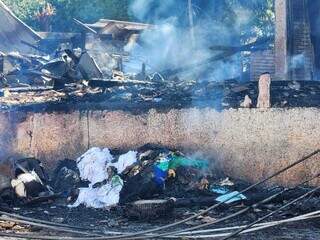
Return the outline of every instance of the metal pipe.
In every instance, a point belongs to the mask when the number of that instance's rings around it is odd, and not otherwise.
[[[270,176],[259,182],[254,184],[243,190],[236,195],[229,198],[224,201],[214,205],[202,212],[193,216],[177,222],[160,227],[155,228],[138,232],[134,233],[130,233],[116,236],[107,236],[97,237],[75,238],[59,238],[62,239],[83,240],[86,239],[95,240],[112,239],[116,239],[125,238],[127,239],[132,238],[132,239],[149,238],[150,240],[150,235],[148,236],[137,237],[135,238],[133,237],[138,236],[144,234],[150,233],[161,230],[170,228],[181,224],[194,219],[220,206],[226,202],[239,195],[244,193],[249,190],[257,186],[266,182],[272,178],[278,175],[299,164],[305,161],[320,152],[320,148],[312,153],[295,162],[284,168],[278,171]],[[245,208],[244,210],[241,210],[241,212],[244,212]]]
[[[37,223],[29,221],[16,219],[8,217],[0,217],[0,220],[5,221],[9,221],[23,224],[35,226],[44,228],[52,230],[61,232],[65,232],[69,233],[78,234],[90,236],[101,236],[101,235],[89,233],[81,231],[72,230],[65,228],[60,227],[52,226],[45,224]]]
[[[278,175],[286,171],[303,162],[307,160],[320,152],[320,148],[310,154],[298,160],[286,167],[280,170],[268,177],[262,180],[257,183],[253,184],[245,189],[241,191],[236,195],[229,198],[224,201],[223,201],[208,208],[200,213],[180,221],[164,226],[151,229],[150,230],[140,231],[133,234],[129,234],[121,236],[117,236],[118,239],[119,238],[129,238],[140,235],[154,232],[158,231],[163,230],[177,226],[203,215],[227,202],[233,198],[238,196],[254,188],[255,187],[260,185],[264,183]],[[116,237],[110,237],[108,238],[103,238],[106,239],[115,239]]]
[[[253,222],[247,226],[237,231],[222,239],[222,240],[226,240],[236,236],[240,233],[250,228],[254,225],[266,219],[271,216],[272,216],[280,211],[293,204],[301,200],[311,194],[319,190],[320,190],[320,186],[316,188],[312,190],[311,190],[297,198],[284,205],[268,214],[261,218]]]
[[[45,224],[53,226],[62,227],[73,229],[84,230],[90,231],[94,231],[96,229],[92,228],[86,228],[78,226],[73,226],[65,224],[57,223],[52,222],[38,219],[27,217],[21,215],[9,213],[8,212],[0,211],[1,216],[2,215],[5,215],[10,217],[22,220],[24,220],[39,223]],[[110,234],[118,234],[115,232],[110,232]]]
[[[320,217],[320,211],[315,211],[313,212],[297,216],[292,218],[274,221],[261,223],[255,225],[252,227],[260,227],[273,226],[285,223],[291,222],[298,221],[301,219],[313,218],[317,218]],[[219,232],[223,232],[233,230],[237,230],[241,228],[243,228],[248,225],[243,225],[241,226],[236,226],[220,228],[211,229],[201,230],[189,232],[184,232],[176,236],[186,236],[190,237],[192,235],[194,238],[195,234],[205,234]]]
[[[286,192],[294,189],[304,185],[305,184],[315,179],[320,177],[320,173],[318,173],[318,174],[300,183],[294,187],[290,188],[286,188],[279,192],[274,194],[273,195],[266,198],[253,205],[243,209],[235,213],[222,218],[216,220],[212,222],[203,224],[185,229],[180,230],[167,233],[159,234],[155,235],[155,237],[160,237],[170,235],[174,235],[187,231],[191,231],[199,229],[206,227],[211,226],[214,224],[220,223],[235,217],[243,214],[250,210],[255,208],[262,204],[268,203],[270,201],[280,195]],[[138,239],[136,238],[131,238],[134,239]],[[144,237],[139,238],[140,239]]]
[[[292,218],[279,221],[268,222],[261,224],[254,225],[254,227],[244,231],[240,234],[250,233],[262,230],[268,228],[275,227],[275,226],[287,223],[291,223],[305,220],[309,220],[313,219],[320,218],[320,216],[319,211],[316,211],[309,214],[307,214]],[[170,238],[179,239],[183,238],[192,239],[206,239],[219,238],[228,236],[231,232],[225,232],[225,233],[205,234],[198,235],[196,234],[190,235],[186,235],[170,236]],[[240,227],[234,227],[234,229],[238,229],[242,227]],[[211,229],[206,231],[208,232],[206,233],[210,233]],[[205,233],[204,231],[200,231],[200,233]],[[215,230],[214,228],[213,231]]]

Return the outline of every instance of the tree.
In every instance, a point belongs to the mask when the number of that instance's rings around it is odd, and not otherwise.
[[[98,20],[101,18],[107,18],[121,20],[129,20],[128,10],[129,6],[129,0],[54,0],[3,0],[19,18],[37,30],[40,30],[40,24],[36,16],[45,7],[47,3],[51,4],[55,10],[55,15],[52,16],[52,30],[61,32],[64,31],[71,31],[76,29],[76,26],[73,22],[72,18],[77,18],[85,22],[93,22]]]
[[[101,18],[105,18],[121,20],[131,20],[138,16],[130,12],[130,5],[135,2],[139,2],[135,0],[42,0],[3,0],[12,10],[18,17],[37,30],[40,30],[40,24],[36,16],[49,2],[55,10],[55,15],[52,16],[51,22],[53,31],[74,31],[77,27],[71,19],[76,18],[84,22],[94,22]],[[274,19],[273,0],[192,0],[194,14],[195,14],[194,20],[206,18],[210,18],[217,22],[234,29],[240,31],[241,41],[245,43],[249,40],[258,36],[267,36],[273,34]],[[181,25],[189,26],[188,7],[188,0],[147,0],[149,8],[143,19],[139,18],[137,19],[150,22],[157,22],[157,20],[174,16],[178,17]],[[241,14],[246,15],[246,13],[250,13],[250,18],[243,20]],[[145,9],[139,9],[140,13]]]
[[[39,29],[40,26],[35,16],[36,12],[43,8],[45,6],[46,2],[45,0],[3,0],[3,1],[19,18],[27,24],[35,28],[35,29]]]
[[[48,0],[56,9],[56,14],[53,21],[54,22],[53,27],[54,30],[65,31],[69,31],[75,28],[72,19],[76,18],[84,22],[95,22],[101,18],[105,18],[121,20],[129,20],[128,11],[128,0],[93,0],[89,1],[85,0]]]

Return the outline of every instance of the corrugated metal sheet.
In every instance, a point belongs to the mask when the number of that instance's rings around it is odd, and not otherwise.
[[[25,54],[36,53],[34,49],[22,43],[22,40],[33,45],[42,38],[34,31],[13,14],[13,12],[0,0],[0,51],[5,53],[13,51],[18,51]]]

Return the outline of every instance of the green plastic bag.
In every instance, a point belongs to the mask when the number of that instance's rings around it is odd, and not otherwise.
[[[179,167],[192,167],[200,169],[206,169],[210,166],[209,165],[208,161],[204,160],[192,159],[187,158],[183,156],[172,155],[168,168],[171,169],[176,169]]]

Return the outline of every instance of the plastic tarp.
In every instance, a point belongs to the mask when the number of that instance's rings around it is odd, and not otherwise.
[[[220,202],[224,202],[228,204],[235,202],[236,202],[248,199],[244,195],[237,191],[231,191],[227,188],[223,186],[216,186],[212,188],[211,191],[222,195],[218,197],[217,196],[216,201]]]
[[[91,183],[88,188],[80,188],[79,196],[76,202],[69,207],[76,207],[83,203],[86,207],[98,208],[102,208],[111,206],[116,205],[119,201],[119,197],[123,184],[122,179],[117,175],[112,177],[111,181],[100,187],[92,188],[95,183],[103,182],[104,180],[108,179],[107,168],[110,166],[114,166],[118,171],[120,173],[130,166],[134,164],[137,160],[137,152],[130,151],[126,154],[120,156],[117,162],[113,163],[114,158],[110,153],[109,149],[92,148],[76,160],[80,172],[80,176],[82,180],[87,180]]]
[[[178,156],[174,154],[169,155],[158,160],[154,167],[154,180],[156,184],[162,187],[164,187],[165,181],[167,177],[169,169],[176,169],[180,167],[191,167],[203,170],[204,169],[208,169],[209,166],[207,161],[203,160],[193,159],[182,156]]]
[[[239,201],[245,200],[247,199],[242,193],[241,195],[238,191],[235,191],[228,193],[220,196],[216,198],[216,201],[221,202],[227,203],[227,204]]]

